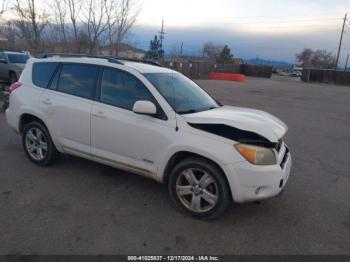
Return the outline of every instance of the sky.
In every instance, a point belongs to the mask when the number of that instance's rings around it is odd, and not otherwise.
[[[326,49],[335,53],[337,51],[343,18],[346,12],[350,10],[350,0],[247,0],[241,1],[229,0],[138,0],[140,11],[137,23],[128,39],[132,43],[141,48],[148,49],[150,39],[160,31],[162,18],[164,21],[166,34],[164,45],[165,50],[169,54],[183,42],[183,52],[191,56],[200,54],[204,43],[210,41],[215,43],[229,45],[234,56],[247,59],[256,57],[268,59],[287,61],[293,63],[295,62],[295,54],[303,50],[303,48]],[[346,56],[350,51],[350,18],[346,28],[341,56],[340,64],[345,63]]]

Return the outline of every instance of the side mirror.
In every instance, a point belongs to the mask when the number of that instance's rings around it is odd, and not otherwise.
[[[0,59],[0,63],[7,64],[7,60],[5,59]]]
[[[157,110],[155,105],[152,102],[143,100],[138,100],[140,101],[136,101],[133,107],[133,112],[137,114],[140,114],[154,116],[157,114]]]

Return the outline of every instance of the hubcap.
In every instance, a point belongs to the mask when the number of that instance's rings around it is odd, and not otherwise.
[[[184,206],[190,210],[197,213],[201,213],[209,211],[217,205],[219,193],[217,184],[213,177],[208,173],[202,169],[194,168],[190,168],[183,171],[178,177],[176,183],[176,192],[179,199]]]
[[[27,151],[31,158],[35,160],[39,161],[43,160],[46,156],[48,149],[46,138],[41,130],[35,127],[34,127],[32,128],[31,128],[27,131],[25,139],[25,143]]]

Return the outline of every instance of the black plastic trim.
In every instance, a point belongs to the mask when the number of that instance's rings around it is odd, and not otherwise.
[[[276,144],[270,141],[264,137],[256,133],[240,129],[223,124],[201,124],[187,123],[194,128],[223,137],[236,141],[241,143],[255,145],[270,148],[274,148]]]

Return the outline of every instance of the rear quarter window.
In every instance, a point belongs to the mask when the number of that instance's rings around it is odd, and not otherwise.
[[[47,88],[48,85],[52,77],[59,65],[59,63],[51,62],[37,62],[33,64],[32,75],[32,80],[35,85],[39,87],[46,88]]]

